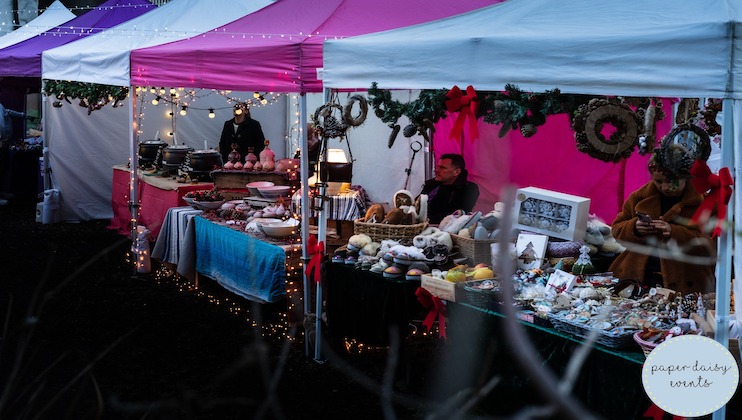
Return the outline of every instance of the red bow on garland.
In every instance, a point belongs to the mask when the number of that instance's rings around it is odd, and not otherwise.
[[[653,402],[643,415],[644,419],[650,417],[654,420],[661,420],[664,418],[665,412],[659,407],[655,404]],[[673,420],[685,420],[685,417],[678,416],[673,414]]]
[[[726,167],[721,168],[718,175],[713,173],[704,161],[696,160],[693,165],[690,172],[693,176],[691,182],[698,192],[702,194],[710,191],[691,219],[691,223],[696,223],[700,220],[707,220],[712,211],[717,207],[717,223],[712,233],[712,237],[717,237],[720,235],[723,223],[726,218],[727,210],[727,205],[731,197],[734,183],[729,169]]]
[[[307,244],[307,254],[312,256],[305,269],[305,273],[309,278],[314,270],[314,279],[316,283],[320,283],[321,279],[321,263],[324,259],[325,256],[324,251],[324,242],[320,241],[319,244],[316,235],[310,235]]]
[[[463,130],[464,122],[469,117],[471,139],[478,139],[479,135],[477,127],[477,113],[479,102],[476,92],[470,84],[466,89],[466,95],[458,86],[454,86],[446,95],[446,105],[448,112],[460,112],[450,134],[450,138],[459,138]]]
[[[415,293],[418,301],[425,309],[430,309],[422,325],[426,327],[429,333],[437,315],[439,324],[439,338],[447,338],[446,332],[445,311],[446,308],[441,299],[435,296],[431,295],[429,291],[419,286]]]

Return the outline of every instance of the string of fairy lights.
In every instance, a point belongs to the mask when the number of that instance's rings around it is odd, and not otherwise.
[[[189,111],[195,111],[208,112],[208,118],[215,118],[217,110],[232,109],[235,104],[241,104],[249,108],[255,108],[269,106],[279,101],[282,96],[287,94],[268,92],[253,92],[250,97],[237,96],[231,90],[201,89],[165,87],[136,87],[136,96],[138,100],[137,129],[136,133],[138,138],[144,133],[144,121],[149,105],[156,107],[162,105],[171,107],[167,114],[171,119],[171,132],[162,134],[172,137],[176,131],[177,119],[188,115]],[[214,95],[221,95],[225,100],[225,106],[216,107],[212,105],[204,107],[197,106],[199,100]],[[145,92],[155,96],[151,101],[146,101]],[[234,112],[239,114],[242,110],[238,109]]]

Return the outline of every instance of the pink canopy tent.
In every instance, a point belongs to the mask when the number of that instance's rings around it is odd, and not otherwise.
[[[131,52],[131,84],[136,85],[179,86],[253,91],[296,92],[322,92],[322,83],[316,71],[323,66],[322,44],[325,39],[359,35],[413,25],[454,15],[497,3],[503,0],[474,0],[458,1],[436,0],[379,0],[370,2],[365,0],[280,0],[274,4],[212,31],[187,39],[149,48],[138,49]]]

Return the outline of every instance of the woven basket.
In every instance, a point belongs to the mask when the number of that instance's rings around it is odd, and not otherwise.
[[[492,300],[497,299],[500,290],[498,281],[493,279],[489,279],[495,283],[495,287],[492,289],[482,289],[475,287],[482,283],[485,280],[471,281],[464,283],[463,288],[465,291],[465,296],[468,303],[474,306],[488,308]]]
[[[640,338],[639,335],[641,331],[637,331],[633,336],[634,341],[639,345],[644,353],[645,357],[648,357],[650,352],[655,348],[656,348],[658,344],[653,342],[646,341]]]
[[[584,338],[588,337],[591,332],[590,328],[583,324],[572,320],[568,320],[560,316],[549,314],[548,317],[557,331],[573,335],[577,337]],[[615,333],[600,330],[597,336],[596,342],[606,347],[613,348],[626,348],[633,346],[633,331],[619,333]]]
[[[428,226],[427,222],[409,225],[397,225],[377,223],[366,223],[358,219],[354,221],[354,234],[366,234],[375,242],[379,242],[386,239],[398,240],[410,240],[422,232]]]
[[[492,258],[491,244],[497,241],[494,239],[476,240],[471,238],[466,238],[455,234],[451,234],[454,245],[459,251],[462,256],[469,258],[472,262],[474,264],[482,263],[491,264]]]

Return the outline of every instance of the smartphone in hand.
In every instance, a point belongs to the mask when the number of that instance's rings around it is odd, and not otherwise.
[[[652,217],[645,213],[640,212],[636,212],[636,214],[642,222],[649,224],[651,224],[653,220]]]

